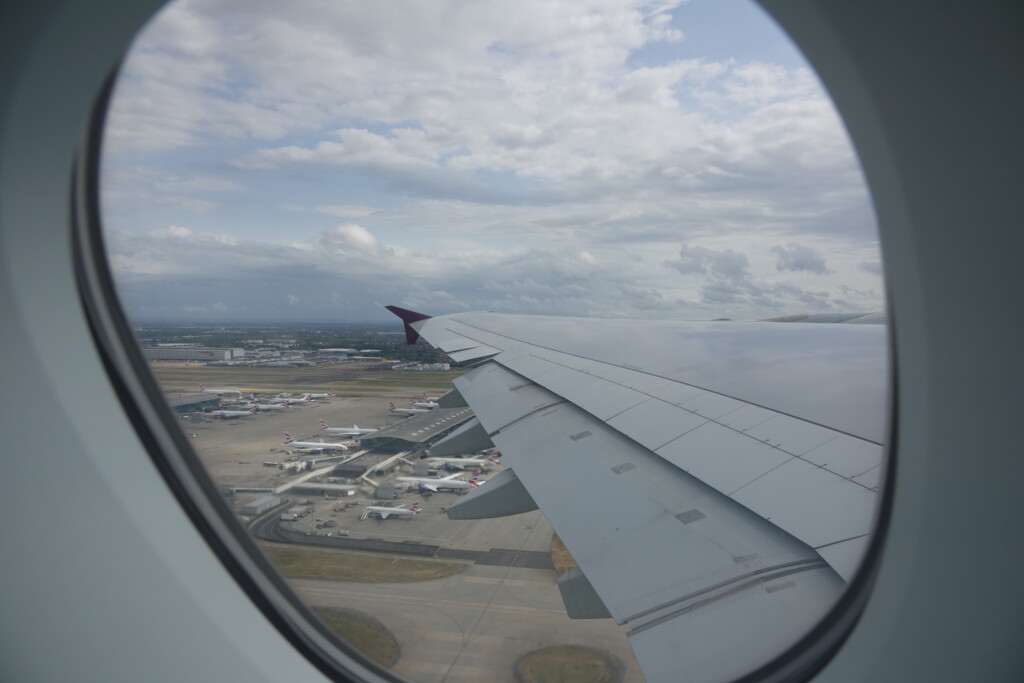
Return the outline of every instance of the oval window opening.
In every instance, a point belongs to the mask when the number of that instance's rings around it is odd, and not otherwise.
[[[117,80],[104,135],[101,196],[109,263],[144,355],[196,457],[293,590],[343,641],[395,675],[415,681],[470,680],[729,680],[760,670],[809,637],[846,593],[870,544],[880,496],[889,396],[884,288],[874,211],[857,160],[831,102],[799,53],[759,7],[747,2],[644,3],[289,3],[288,9],[198,0],[170,3],[137,38]]]

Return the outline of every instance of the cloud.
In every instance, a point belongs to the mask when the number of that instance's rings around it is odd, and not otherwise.
[[[343,218],[359,218],[372,215],[377,211],[373,207],[358,205],[321,205],[314,208],[317,212]]]
[[[684,274],[707,274],[716,279],[723,279],[733,281],[746,279],[749,262],[745,254],[731,249],[718,251],[698,246],[690,246],[683,244],[679,251],[679,259],[672,261],[665,261],[666,265]]]
[[[825,275],[832,272],[827,266],[824,257],[816,250],[806,246],[795,244],[791,244],[786,247],[776,245],[771,248],[771,252],[776,255],[776,268],[780,271],[803,271]]]
[[[371,256],[378,256],[387,252],[382,246],[374,235],[361,226],[353,223],[345,223],[330,228],[322,233],[319,242],[322,247],[343,252],[355,252]]]

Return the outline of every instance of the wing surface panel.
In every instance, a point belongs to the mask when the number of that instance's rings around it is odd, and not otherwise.
[[[823,546],[847,539],[869,534],[873,526],[875,493],[868,489],[794,456],[780,466],[735,492],[731,497],[814,547]]]
[[[888,359],[885,326],[807,323],[773,324],[769,323],[602,320],[497,314],[476,312],[437,317],[412,323],[412,327],[432,341],[432,330],[443,330],[438,339],[461,336],[504,351],[526,347],[532,352],[551,351],[685,383],[784,413],[877,443],[884,440],[888,412],[885,403]]]
[[[608,424],[652,451],[656,451],[670,442],[706,423],[707,419],[656,399],[648,398],[643,402],[607,420]]]
[[[699,427],[689,431],[657,450],[658,455],[727,495],[731,495],[740,488],[753,482],[781,465],[793,456],[767,446],[729,428],[714,422],[709,421]]]

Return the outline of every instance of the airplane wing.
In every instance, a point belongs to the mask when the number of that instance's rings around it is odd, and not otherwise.
[[[441,403],[464,402],[474,409],[476,419],[448,437],[453,450],[479,450],[493,444],[503,452],[503,473],[447,509],[450,517],[462,519],[492,517],[541,508],[579,566],[558,580],[567,611],[574,617],[608,617],[629,626],[629,639],[648,680],[729,680],[751,672],[799,640],[830,609],[857,568],[872,532],[886,425],[887,353],[886,326],[861,324],[610,321],[473,313],[433,317],[389,306],[403,321],[410,344],[420,336],[458,362],[475,361],[479,366],[455,380],[455,392]],[[444,454],[445,440],[430,451]]]

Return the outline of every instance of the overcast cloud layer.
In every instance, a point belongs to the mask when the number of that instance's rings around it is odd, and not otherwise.
[[[231,0],[193,0],[172,4],[144,31],[123,70],[109,118],[104,158],[103,203],[111,257],[126,305],[135,317],[209,321],[272,320],[385,320],[384,304],[393,303],[435,314],[469,310],[636,317],[753,318],[804,312],[879,310],[883,305],[876,228],[865,186],[841,124],[816,79],[760,9],[739,0],[547,2],[303,2],[280,3]],[[722,26],[739,26],[732,40]]]

